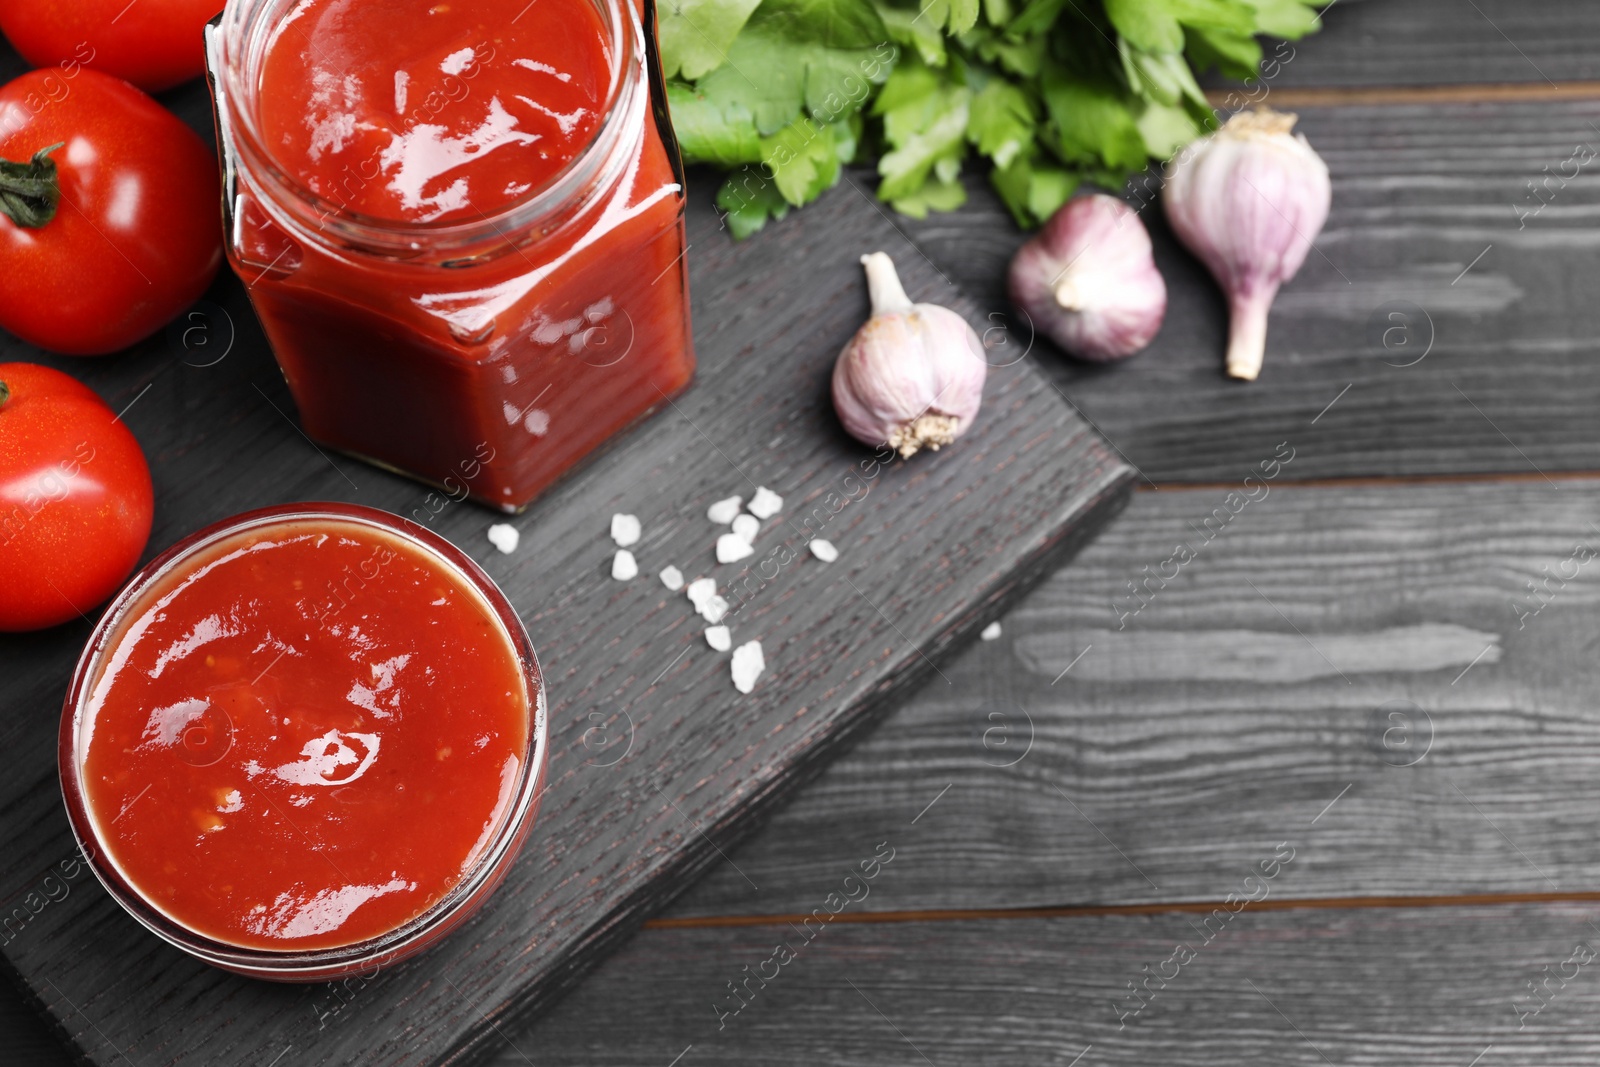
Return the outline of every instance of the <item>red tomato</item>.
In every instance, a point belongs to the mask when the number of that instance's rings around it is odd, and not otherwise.
[[[63,373],[30,363],[0,363],[0,510],[0,631],[27,631],[55,625],[87,613],[107,599],[132,571],[148,540],[153,514],[153,489],[147,464],[135,438],[93,391]]]
[[[63,73],[87,66],[127,80],[149,92],[158,92],[200,75],[204,62],[203,26],[224,7],[223,0],[65,0],[0,0],[0,30],[33,67],[59,67]]]
[[[124,348],[159,329],[203,294],[221,263],[220,186],[215,158],[196,134],[148,96],[123,81],[83,69],[70,78],[48,71],[29,71],[0,89],[0,159],[26,165],[39,151],[61,144],[35,167],[1,165],[0,188],[46,187],[52,170],[61,196],[48,221],[32,229],[18,224],[2,196],[0,204],[0,326],[42,348],[73,355],[103,354]]]

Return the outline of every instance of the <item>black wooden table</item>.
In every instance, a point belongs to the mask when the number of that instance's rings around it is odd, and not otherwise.
[[[502,1064],[1234,1064],[1593,1064],[1600,1050],[1600,715],[1592,695],[1600,678],[1600,340],[1600,178],[1566,161],[1600,151],[1600,8],[1583,0],[1341,0],[1267,88],[1269,104],[1293,110],[1334,174],[1334,207],[1317,252],[1275,305],[1264,376],[1251,386],[1222,379],[1222,305],[1213,287],[1149,213],[1172,307],[1156,345],[1125,366],[1088,370],[1040,349],[1035,358],[1143,475],[1142,492],[1101,539],[1004,618],[1003,634],[940,665],[948,683],[925,688],[548,1014],[500,1029]],[[1003,264],[1021,238],[977,180],[962,212],[899,224],[942,273],[982,306],[1002,310]],[[1127,582],[1167,558],[1256,466],[1286,447],[1294,454],[1268,496],[1249,505],[1121,629],[1116,608]],[[48,1036],[8,1000],[0,1053],[5,1063],[62,1063]],[[304,1024],[363,1029],[359,988]],[[846,874],[874,858],[883,866],[865,899],[844,900]],[[1398,310],[1409,332],[1382,340]]]

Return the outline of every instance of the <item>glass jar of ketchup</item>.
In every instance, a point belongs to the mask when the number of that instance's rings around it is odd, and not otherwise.
[[[311,439],[509,511],[517,511],[602,442],[685,388],[695,371],[688,308],[681,164],[669,124],[647,8],[621,0],[234,0],[206,33],[222,160],[230,262],[245,283]]]

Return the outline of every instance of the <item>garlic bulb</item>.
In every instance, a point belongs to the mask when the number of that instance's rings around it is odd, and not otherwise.
[[[1291,134],[1297,116],[1263,109],[1235,114],[1220,130],[1193,143],[1168,164],[1163,200],[1169,221],[1179,238],[1208,268],[1227,294],[1230,306],[1230,335],[1226,366],[1230,376],[1254,381],[1262,365],[1268,312],[1279,286],[1298,271],[1326,219],[1332,197],[1328,169],[1303,136]]]
[[[912,304],[905,293],[889,256],[877,251],[861,258],[867,277],[873,314],[838,355],[832,379],[833,404],[846,430],[859,441],[874,446],[890,445],[906,458],[925,448],[936,451],[966,431],[978,412],[987,369],[980,340],[969,324],[954,311],[932,304]]]
[[[1165,284],[1154,263],[1149,235],[1137,214],[1118,198],[1096,193],[1071,199],[1056,212],[1041,231],[1019,249],[1011,263],[1007,284],[1011,298],[1039,329],[1069,353],[1088,360],[1103,361],[1124,358],[1146,347],[1160,328],[1168,302]]]

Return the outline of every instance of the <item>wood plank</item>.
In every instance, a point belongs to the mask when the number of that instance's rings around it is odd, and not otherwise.
[[[1303,42],[1293,43],[1271,84],[1282,88],[1530,83],[1548,86],[1600,80],[1600,61],[1591,44],[1600,34],[1600,10],[1584,0],[1475,0],[1470,5],[1453,0],[1337,0],[1324,11],[1322,31]],[[1275,53],[1276,42],[1267,45],[1268,55]]]
[[[1600,469],[1600,426],[1591,415],[1600,405],[1600,308],[1588,264],[1600,245],[1591,222],[1600,212],[1600,183],[1593,164],[1566,166],[1577,178],[1533,196],[1528,183],[1558,172],[1580,144],[1600,155],[1600,101],[1532,104],[1380,106],[1304,109],[1300,126],[1331,167],[1334,191],[1331,218],[1299,275],[1283,289],[1272,313],[1265,370],[1254,384],[1224,378],[1225,306],[1210,278],[1173,239],[1157,206],[1143,211],[1171,297],[1165,325],[1149,350],[1109,368],[1075,363],[1042,341],[1031,354],[1123,453],[1153,481],[1237,481],[1277,442],[1291,436],[1301,451],[1295,478]],[[972,178],[970,203],[958,213],[898,222],[952,283],[972,293],[996,323],[1008,321],[1003,279],[1010,257],[1023,238],[980,178]],[[1383,335],[1391,310],[1408,316],[1412,332]],[[1015,318],[1011,335],[1026,344],[1026,322]]]
[[[1113,1064],[1266,1062],[1285,1065],[1372,1062],[1462,1067],[1491,1047],[1487,1062],[1544,1067],[1589,1064],[1600,1050],[1592,1024],[1600,999],[1591,966],[1568,963],[1580,945],[1597,949],[1593,909],[1573,905],[1272,911],[1252,904],[1225,921],[1208,913],[946,923],[829,925],[807,941],[786,926],[643,931],[546,1016],[531,1025],[504,1025],[488,1061],[504,1067],[635,1064],[788,1064],[1071,1064]],[[720,1028],[717,1010],[735,1007],[726,984],[762,967],[780,940],[800,951],[774,978]],[[1135,1016],[1127,985],[1162,967],[1182,943],[1194,956]],[[327,1029],[361,1031],[370,1026],[368,988],[357,988],[321,1020]],[[913,875],[918,849],[902,835],[895,859],[874,884]],[[11,1046],[17,1067],[65,1067],[65,1057]],[[1312,835],[1275,882],[1287,884],[1317,842]],[[294,1030],[285,1030],[286,1063],[294,1053]],[[1543,984],[1543,1007],[1529,993],[1528,983]],[[308,1004],[303,1032],[318,1025]]]
[[[72,1062],[64,1046],[49,1032],[42,1017],[25,1003],[19,992],[8,986],[0,987],[0,1048],[5,1048],[9,1067],[68,1067]]]
[[[495,1035],[489,1020],[545,1001],[677,892],[900,697],[936,672],[935,663],[1076,549],[1125,500],[1130,472],[1027,364],[995,369],[989,380],[984,416],[958,446],[847,484],[868,452],[846,438],[829,410],[826,379],[837,351],[867,313],[858,255],[881,246],[897,255],[910,291],[962,307],[868,201],[843,188],[797,218],[742,246],[726,241],[704,192],[691,212],[692,274],[701,371],[697,386],[517,519],[523,547],[500,557],[483,536],[497,516],[467,504],[444,507],[431,526],[481,559],[524,615],[551,689],[550,785],[532,841],[504,887],[461,934],[397,972],[372,998],[371,1029],[300,1036],[314,992],[234,979],[165,948],[88,884],[39,911],[1,951],[85,1057],[100,1063],[267,1063],[291,1042],[297,1064],[425,1063],[456,1058]],[[232,352],[215,366],[190,366],[159,341],[115,360],[54,362],[78,373],[119,406],[152,460],[159,504],[152,552],[200,525],[248,507],[295,499],[351,499],[411,515],[428,496],[423,488],[349,460],[321,457],[288,419],[288,396],[234,281],[217,290],[239,333]],[[1,738],[11,768],[0,785],[0,896],[10,914],[70,848],[55,771],[54,738],[62,691],[87,623],[0,643]],[[770,485],[788,499],[784,517],[759,543],[763,558],[785,542],[803,555],[749,600],[732,622],[737,641],[762,638],[769,668],[751,699],[732,689],[727,656],[709,651],[689,604],[650,577],[668,562],[730,583],[741,567],[715,569],[705,508],[715,498]],[[609,578],[608,516],[620,509],[644,519],[640,580],[624,586]],[[831,568],[804,555],[805,541],[823,524],[843,555]],[[600,750],[596,722],[631,736],[631,748]],[[1,359],[32,355],[11,342]]]
[[[763,889],[758,895],[724,864],[674,907],[672,917],[808,912],[852,857],[937,801],[916,825],[933,828],[914,870],[879,884],[860,911],[1079,906],[1221,899],[1237,876],[1293,826],[1319,816],[1319,845],[1280,897],[1327,897],[1592,892],[1600,883],[1600,783],[1593,772],[1600,731],[1593,695],[1600,686],[1600,561],[1592,481],[1310,489],[1277,485],[1225,524],[1227,487],[1141,493],[1110,532],[1005,617],[1000,639],[976,645],[940,669],[953,684],[927,687],[730,858]],[[1160,569],[1181,542],[1200,553],[1119,630],[1128,582]],[[1526,589],[1547,571],[1558,576],[1536,599]]]
[[[497,1067],[646,1065],[756,1064],[905,1065],[1225,1065],[1261,1063],[1291,1067],[1362,1063],[1466,1067],[1492,1046],[1482,1064],[1576,1067],[1594,1063],[1600,1045],[1593,1021],[1600,1004],[1595,962],[1567,964],[1600,953],[1593,907],[1532,906],[1265,912],[1248,906],[1226,919],[1199,914],[915,924],[833,924],[808,941],[789,926],[645,932],[539,1024],[504,1036]],[[873,884],[913,877],[938,829],[896,829],[896,857]],[[1322,841],[1303,825],[1284,829],[1300,849],[1275,882],[1286,884],[1314,864]],[[1128,982],[1143,981],[1146,969],[1172,977],[1135,1016]],[[744,1009],[719,1021],[718,1011],[738,1006],[727,985],[759,971],[773,976],[764,989],[752,978]],[[1552,968],[1543,1010],[1518,1020],[1535,1005],[1526,983],[1543,981]],[[797,952],[787,964],[763,966],[781,941]],[[339,1025],[369,1026],[358,998]],[[1165,965],[1181,943],[1193,952],[1182,965]],[[1233,871],[1227,883],[1238,887],[1248,868]]]

